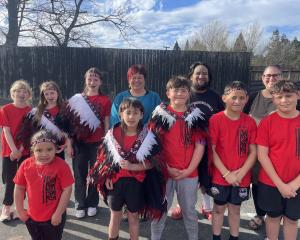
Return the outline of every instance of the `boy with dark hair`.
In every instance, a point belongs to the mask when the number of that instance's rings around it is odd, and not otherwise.
[[[188,106],[188,102],[190,95],[190,81],[183,77],[175,76],[168,81],[167,86],[167,96],[170,101],[170,105],[162,104],[157,107],[152,114],[152,118],[150,122],[150,128],[159,135],[162,147],[162,158],[165,162],[167,166],[167,175],[166,196],[169,210],[172,203],[174,192],[176,191],[178,201],[182,209],[183,217],[186,230],[189,240],[198,240],[198,223],[197,214],[195,210],[195,206],[197,199],[197,194],[198,178],[197,167],[203,155],[205,146],[204,125],[205,123],[203,113],[197,108]],[[151,240],[160,240],[165,224],[166,218],[166,214],[158,221],[151,222]]]
[[[256,142],[258,146],[258,158],[262,166],[259,175],[258,198],[258,206],[267,212],[266,227],[267,239],[272,240],[278,240],[281,219],[283,219],[283,225],[284,239],[292,240],[296,240],[298,228],[298,220],[300,217],[300,169],[300,117],[299,112],[296,108],[299,92],[297,86],[291,81],[282,80],[276,83],[271,89],[271,93],[273,98],[273,102],[276,107],[277,111],[264,118],[259,124],[257,138]]]
[[[213,160],[214,166],[212,174],[212,182],[211,193],[214,199],[214,203],[212,223],[213,235],[213,240],[220,240],[225,210],[228,206],[228,219],[230,231],[230,240],[237,240],[239,235],[240,211],[241,203],[249,198],[249,188],[251,175],[249,171],[254,163],[256,155],[255,136],[256,138],[256,123],[252,118],[242,112],[248,98],[247,90],[244,84],[238,81],[234,81],[226,86],[223,94],[222,99],[226,106],[225,110],[214,115],[210,118],[209,127],[209,131],[211,139],[213,155]]]

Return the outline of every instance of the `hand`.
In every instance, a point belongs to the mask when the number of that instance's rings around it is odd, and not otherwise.
[[[13,161],[20,159],[22,156],[22,151],[19,151],[23,148],[20,148],[20,150],[17,149],[12,151],[10,154],[10,159]]]
[[[293,184],[290,185],[288,184],[283,183],[278,186],[277,187],[283,198],[287,198],[287,199],[295,197],[297,194],[296,190],[294,188]]]
[[[239,184],[241,183],[243,178],[244,178],[245,175],[243,171],[241,170],[243,169],[238,169],[231,172],[231,173],[235,175]]]
[[[291,187],[291,188],[293,191],[297,193],[297,192],[300,187],[296,181],[294,180],[293,180],[287,184]]]
[[[133,165],[132,167],[133,164],[128,161],[122,159],[119,163],[120,167],[123,169],[129,170],[133,170]]]
[[[69,158],[72,158],[74,155],[74,151],[72,145],[68,144],[66,148],[66,153]]]
[[[56,226],[60,224],[62,220],[62,215],[60,214],[54,213],[51,218],[51,224],[54,226]]]
[[[239,181],[237,177],[235,172],[230,172],[225,178],[225,179],[230,185],[235,186],[239,186]]]
[[[113,183],[111,179],[107,179],[105,183],[106,188],[109,190],[113,190]]]
[[[187,169],[183,169],[182,171],[181,169],[181,174],[175,177],[174,176],[174,180],[178,180],[188,177],[188,176],[190,173]]]
[[[167,169],[170,176],[175,179],[175,178],[180,176],[182,174],[182,170],[176,169],[178,168],[174,168],[170,167],[167,163]]]
[[[29,218],[29,217],[26,210],[21,210],[23,211],[18,211],[18,215],[19,219],[23,222],[26,222]]]

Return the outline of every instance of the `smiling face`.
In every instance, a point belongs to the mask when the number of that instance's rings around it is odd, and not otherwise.
[[[270,66],[266,68],[263,74],[262,79],[264,85],[267,90],[268,90],[276,83],[281,80],[282,80],[281,70],[274,66]]]
[[[191,74],[192,88],[196,91],[202,91],[206,90],[209,84],[209,80],[208,69],[203,65],[198,65],[194,70],[192,76]]]
[[[169,100],[170,98],[170,104],[172,108],[176,109],[181,108],[187,105],[188,100],[190,96],[190,91],[185,87],[181,87],[177,88],[172,88],[168,89],[166,94],[168,98]]]
[[[26,104],[26,103],[29,99],[30,98],[30,94],[28,90],[24,88],[19,88],[15,90],[14,90],[11,95],[12,100],[13,98],[14,103],[19,104]]]
[[[121,112],[120,113],[120,117],[121,119],[125,124],[127,128],[128,129],[133,129],[133,130],[137,129],[139,122],[143,119],[143,115],[142,111],[138,108],[136,108],[131,106],[125,109]]]
[[[43,94],[45,99],[47,103],[47,104],[52,105],[56,105],[57,103],[58,98],[58,94],[56,90],[52,89],[48,89],[48,90],[43,91]]]
[[[299,98],[299,94],[294,92],[282,92],[278,93],[274,93],[273,96],[273,102],[277,109],[279,113],[280,115],[280,113],[285,116],[293,115],[297,110],[296,111],[297,102]]]
[[[139,92],[144,90],[145,88],[145,80],[144,75],[139,73],[135,73],[135,75],[134,73],[128,81],[129,85],[129,86],[131,90],[131,91],[135,92]]]
[[[88,91],[94,92],[98,92],[100,87],[102,83],[100,76],[98,74],[91,72],[89,73],[87,73],[85,77],[85,84]]]
[[[233,89],[229,91],[228,94],[222,96],[222,99],[223,101],[226,105],[226,111],[230,112],[231,113],[238,113],[242,112],[244,107],[248,100],[248,97],[245,91],[243,90]]]
[[[39,142],[34,145],[32,150],[37,164],[42,165],[50,163],[55,158],[56,150],[54,143],[50,142]]]

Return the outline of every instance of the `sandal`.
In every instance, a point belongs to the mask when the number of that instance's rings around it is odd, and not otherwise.
[[[264,218],[259,216],[255,216],[250,220],[248,226],[249,224],[250,229],[254,230],[258,230],[259,229],[263,226],[264,222]]]
[[[182,213],[182,211],[179,205],[177,205],[177,206],[171,209],[171,218],[175,220],[179,220],[183,218]]]

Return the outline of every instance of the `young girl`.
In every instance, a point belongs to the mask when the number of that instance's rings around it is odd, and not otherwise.
[[[109,128],[109,119],[111,104],[111,102],[108,97],[103,95],[101,91],[102,79],[102,75],[97,68],[90,68],[85,74],[85,87],[83,93],[75,95],[69,99],[66,111],[64,113],[67,120],[70,126],[69,130],[74,142],[74,152],[73,165],[72,163],[75,179],[75,206],[76,212],[75,214],[77,218],[83,218],[85,215],[85,209],[87,209],[87,216],[95,216],[97,212],[97,208],[99,201],[99,196],[95,187],[86,185],[86,180],[89,167],[91,167],[95,164],[98,146],[101,139]]]
[[[56,136],[58,142],[57,143],[60,147],[59,151],[58,156],[64,159],[64,148],[67,147],[67,153],[70,157],[72,154],[72,148],[69,140],[64,134],[59,127],[61,112],[63,108],[63,100],[61,92],[57,84],[53,81],[48,81],[41,84],[40,89],[40,95],[39,102],[37,107],[32,109],[26,117],[23,123],[21,132],[18,137],[20,138],[24,146],[30,146],[30,140],[33,134],[40,130],[40,129],[44,129],[50,132]]]
[[[96,185],[104,197],[105,202],[109,205],[111,213],[109,228],[109,240],[118,239],[119,229],[123,205],[127,206],[128,212],[129,232],[131,240],[138,240],[139,232],[139,222],[138,213],[143,211],[147,217],[155,218],[159,218],[166,209],[166,205],[164,201],[162,176],[156,169],[147,170],[147,177],[145,170],[152,168],[152,158],[159,150],[159,146],[154,134],[143,127],[143,120],[144,109],[140,101],[134,98],[127,98],[120,104],[119,111],[121,122],[116,125],[107,133],[99,150],[98,160],[91,172],[89,181]],[[148,202],[152,198],[154,202]],[[150,191],[155,190],[157,194]]]
[[[31,145],[33,156],[25,160],[20,167],[14,179],[16,186],[14,194],[16,204],[16,208],[19,215],[20,220],[26,223],[26,226],[33,240],[43,239],[46,240],[58,240],[62,238],[62,234],[66,219],[66,208],[71,196],[72,189],[72,185],[74,181],[70,168],[62,159],[56,156],[57,145],[56,144],[56,136],[46,130],[41,130],[32,136]],[[25,192],[27,193],[28,203],[28,210],[24,209],[24,202]]]
[[[22,80],[18,80],[13,83],[10,89],[10,95],[13,101],[14,102],[3,106],[0,111],[1,125],[3,127],[1,143],[2,143],[2,157],[3,159],[2,176],[3,183],[5,184],[5,191],[4,195],[2,211],[0,219],[2,221],[8,221],[17,216],[11,211],[11,207],[14,201],[13,196],[14,186],[13,179],[19,166],[24,159],[29,155],[29,149],[23,147],[21,142],[17,141],[16,136],[21,127],[22,120],[31,109],[29,103],[32,93],[31,89],[29,85],[26,81]]]

